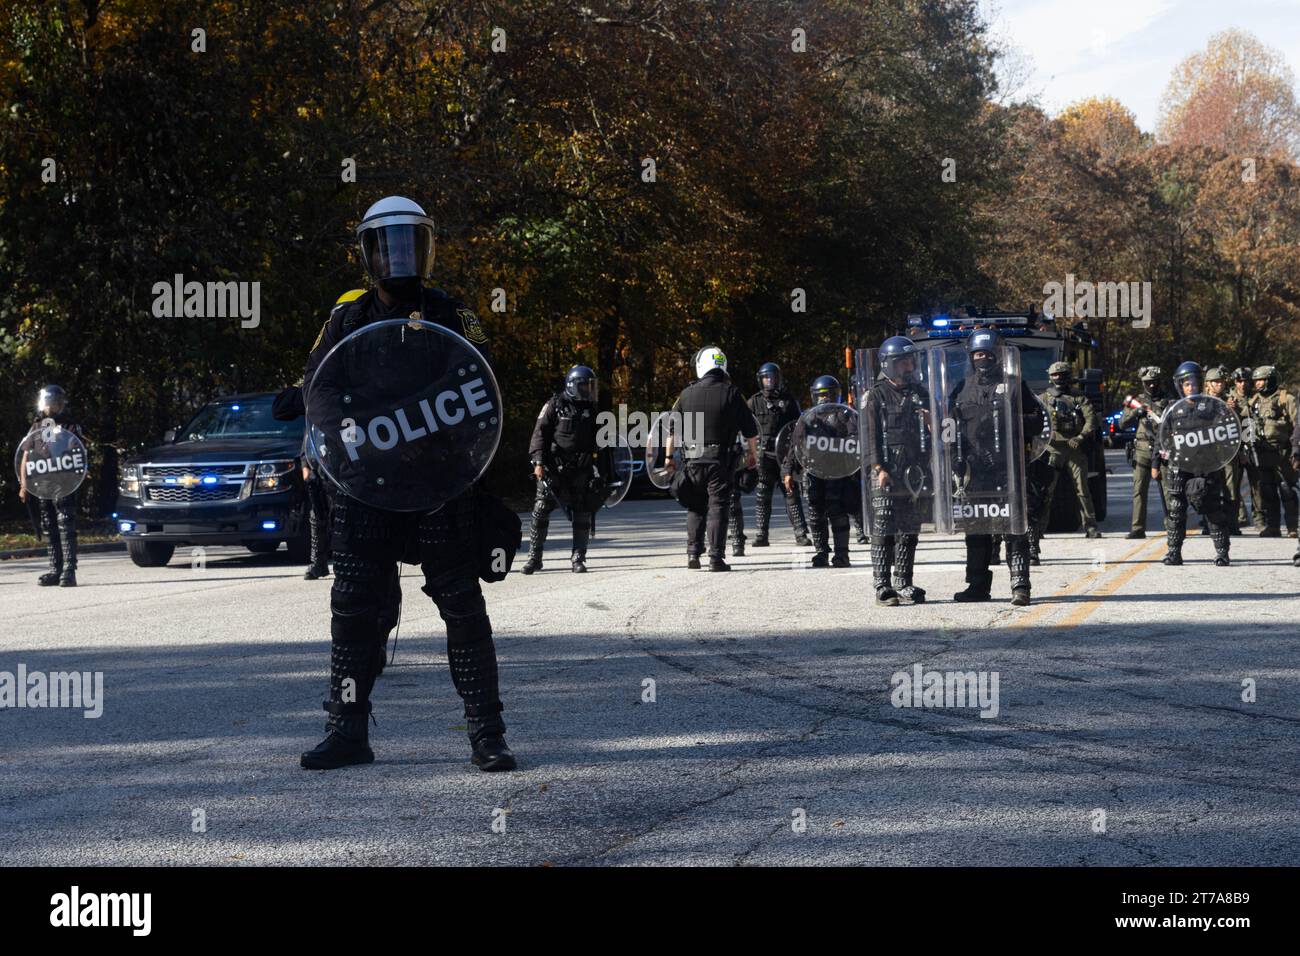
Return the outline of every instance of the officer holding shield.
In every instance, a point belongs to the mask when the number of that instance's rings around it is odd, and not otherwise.
[[[845,568],[850,566],[849,547],[850,514],[861,507],[860,481],[856,476],[828,477],[819,475],[805,462],[800,465],[797,455],[802,445],[797,435],[804,434],[796,423],[796,437],[792,444],[792,452],[782,465],[783,483],[788,491],[793,491],[796,472],[801,475],[803,490],[808,506],[808,524],[814,550],[811,566]],[[813,382],[810,392],[813,407],[841,404],[843,396],[841,385],[833,375],[822,375]]]
[[[723,559],[727,536],[728,517],[735,475],[735,435],[741,434],[747,445],[744,467],[757,468],[757,424],[740,391],[727,375],[727,359],[720,349],[709,345],[695,354],[694,365],[698,381],[684,389],[673,407],[664,444],[665,471],[672,477],[674,495],[687,509],[687,567],[700,570],[707,537],[708,571],[722,572],[731,570]],[[675,450],[679,448],[684,463],[681,473],[677,473]],[[680,435],[677,430],[679,422],[685,426]]]
[[[58,439],[52,436],[48,442],[42,439],[43,433],[60,430],[76,438],[78,445],[83,437],[81,426],[71,416],[67,394],[61,386],[52,384],[40,389],[36,403],[37,415],[19,453],[18,470],[20,500],[26,504],[31,497],[38,500],[42,526],[46,537],[49,569],[38,578],[38,586],[76,587],[77,549],[76,508],[79,479],[71,492],[50,498],[40,494],[34,486],[35,469],[27,469],[27,463],[36,461],[38,446],[53,445]],[[84,477],[85,465],[83,460],[80,476]]]
[[[542,569],[542,556],[551,514],[559,503],[571,513],[573,534],[570,569],[576,573],[586,573],[585,559],[594,512],[601,506],[605,484],[595,463],[597,453],[596,376],[588,366],[575,366],[567,373],[564,390],[553,395],[543,406],[537,419],[530,444],[530,456],[537,485],[531,523],[529,560],[522,570],[525,575]]]
[[[1040,433],[1045,426],[1042,408],[1030,388],[1017,375],[1013,380],[1003,366],[1001,337],[993,330],[975,330],[965,342],[970,370],[947,399],[956,430],[952,465],[962,499],[974,517],[965,527],[967,588],[953,596],[957,602],[978,602],[991,600],[992,532],[1002,524],[1012,593],[1011,604],[1022,606],[1030,604],[1030,566],[1028,526],[1023,512],[1017,520],[1016,513],[1027,508],[1023,483],[1026,436]],[[991,519],[981,532],[980,514],[999,510],[1008,517]]]
[[[776,438],[784,427],[798,419],[801,411],[798,401],[785,385],[780,367],[774,361],[761,365],[757,375],[761,390],[750,397],[748,403],[758,425],[758,449],[760,454],[755,504],[756,535],[753,543],[754,547],[768,547],[771,506],[774,492],[779,486],[784,498],[786,511],[798,545],[810,544],[799,490],[788,491],[781,479],[781,471],[776,449]]]
[[[1225,402],[1203,394],[1203,372],[1198,363],[1187,361],[1179,365],[1174,374],[1174,391],[1180,398],[1167,409],[1159,427],[1158,437],[1162,464],[1151,471],[1154,478],[1158,470],[1164,473],[1167,509],[1165,524],[1167,533],[1167,553],[1161,563],[1172,566],[1181,565],[1189,502],[1206,519],[1216,552],[1215,565],[1227,566],[1230,562],[1231,505],[1223,474],[1223,466],[1238,451],[1240,444],[1240,424]]]
[[[420,206],[405,197],[388,197],[370,207],[357,230],[362,259],[375,288],[336,305],[311,351],[304,374],[307,412],[323,469],[339,487],[334,510],[331,658],[326,739],[300,759],[304,769],[329,769],[374,761],[368,738],[370,698],[382,655],[384,596],[402,560],[420,564],[425,582],[422,590],[433,599],[446,626],[448,662],[454,686],[463,703],[473,763],[484,771],[512,770],[517,764],[505,742],[495,645],[480,582],[487,511],[471,487],[495,452],[500,414],[490,369],[480,365],[487,352],[486,336],[473,313],[443,290],[424,287],[435,258],[433,223]],[[408,408],[392,408],[399,393],[412,396]],[[432,382],[439,392],[414,391]]]
[[[869,506],[871,556],[877,605],[923,604],[926,592],[913,584],[913,566],[919,531],[932,505],[930,447],[932,441],[928,392],[919,384],[919,349],[906,337],[896,336],[886,339],[877,354],[881,375],[868,389],[860,404],[859,412],[866,437],[863,449],[863,479]]]

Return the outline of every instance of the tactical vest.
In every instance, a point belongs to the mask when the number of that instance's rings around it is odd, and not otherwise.
[[[703,428],[685,430],[695,441],[688,445],[683,441],[683,455],[689,459],[716,461],[729,457],[739,425],[726,410],[734,386],[727,378],[710,375],[684,389],[680,396],[677,408],[683,419],[689,416],[698,416]]]
[[[1150,464],[1157,449],[1158,424],[1157,419],[1162,416],[1169,403],[1166,399],[1153,397],[1150,393],[1142,393],[1137,400],[1147,407],[1147,414],[1138,419],[1135,430],[1134,445],[1134,457],[1138,464]]]
[[[880,382],[872,388],[867,406],[880,420],[876,423],[881,435],[879,446],[882,456],[881,464],[890,470],[926,464],[928,453],[928,435],[921,411],[928,409],[928,402],[923,391],[917,385],[897,387],[888,382]]]
[[[1053,386],[1047,389],[1040,397],[1048,409],[1055,436],[1067,440],[1078,436],[1084,431],[1085,419],[1079,404],[1083,399],[1066,391],[1062,391]]]
[[[781,389],[770,397],[764,392],[757,393],[749,402],[758,426],[758,436],[760,445],[765,448],[774,440],[776,435],[785,424],[797,417],[795,413],[796,404],[787,390]]]
[[[583,405],[572,401],[563,393],[558,393],[551,399],[551,407],[556,417],[556,421],[551,450],[556,457],[570,459],[585,455],[589,455],[597,450],[597,429],[596,410],[589,405]]]
[[[1272,394],[1267,396],[1258,394],[1252,398],[1252,410],[1259,423],[1262,438],[1269,444],[1285,450],[1290,445],[1290,437],[1294,427],[1291,415],[1292,397],[1285,389],[1278,387]]]

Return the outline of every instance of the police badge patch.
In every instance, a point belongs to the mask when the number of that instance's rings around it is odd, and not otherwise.
[[[477,318],[471,310],[465,308],[457,310],[457,314],[461,319],[463,331],[466,338],[472,342],[483,343],[487,341],[486,334]]]

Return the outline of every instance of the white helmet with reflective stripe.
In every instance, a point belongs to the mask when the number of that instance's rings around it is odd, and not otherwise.
[[[695,361],[695,370],[698,378],[702,378],[711,370],[717,368],[725,372],[727,368],[727,360],[725,355],[718,347],[708,346],[696,352]]]
[[[361,246],[362,260],[372,280],[379,282],[390,279],[428,278],[432,271],[434,259],[434,222],[419,204],[402,196],[390,196],[377,201],[367,211],[355,231]]]

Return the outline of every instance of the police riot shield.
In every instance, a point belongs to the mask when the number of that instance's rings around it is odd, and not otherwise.
[[[792,440],[793,428],[797,420],[788,422],[780,429],[773,442],[774,453],[779,467],[792,453]]]
[[[1170,467],[1199,476],[1207,475],[1222,469],[1237,455],[1243,440],[1242,426],[1235,412],[1223,400],[1207,395],[1196,395],[1181,399],[1167,409],[1160,421],[1158,431],[1158,445],[1162,455]]]
[[[18,444],[15,455],[15,471],[20,487],[39,499],[56,501],[77,492],[86,477],[88,465],[88,453],[81,439],[73,432],[47,418],[36,424]]]
[[[634,457],[631,448],[625,444],[618,444],[601,450],[599,457],[601,474],[605,481],[604,507],[614,507],[625,498],[630,488],[635,471]]]
[[[652,423],[647,433],[645,465],[648,478],[655,487],[666,490],[671,486],[672,474],[667,468],[665,454],[669,432],[675,435],[672,457],[675,469],[679,470],[683,467],[681,422],[670,412],[659,414]]]
[[[853,384],[859,422],[864,520],[870,534],[918,533],[935,530],[935,487],[932,468],[933,421],[937,421],[926,379],[928,372],[922,352],[904,357],[910,361],[896,362],[885,375],[877,349],[862,349],[856,351]]]
[[[961,342],[949,347],[932,349],[928,354],[928,386],[936,413],[932,460],[936,501],[935,515],[939,532],[949,534],[1024,534],[1027,530],[1025,467],[1027,452],[1024,429],[1019,351],[1010,345],[994,348],[987,369],[975,369]]]
[[[364,326],[340,341],[321,362],[305,392],[309,437],[322,471],[343,493],[369,506],[397,512],[433,511],[464,492],[485,472],[497,449],[503,424],[501,396],[493,372],[484,357],[469,341],[446,328],[417,318],[384,320]]]
[[[836,403],[824,403],[808,409],[792,425],[790,440],[796,460],[804,470],[816,477],[830,480],[849,477],[857,473],[861,466],[860,459],[857,412],[847,405]]]

